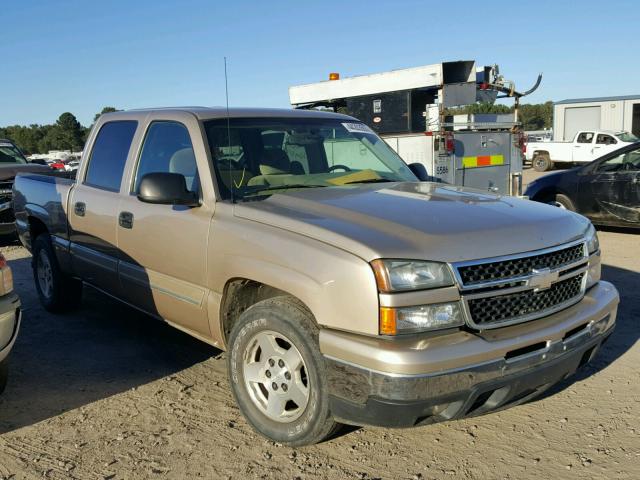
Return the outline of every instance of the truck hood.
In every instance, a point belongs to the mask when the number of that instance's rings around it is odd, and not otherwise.
[[[42,165],[34,164],[3,163],[0,163],[0,181],[5,181],[13,179],[18,173],[47,173],[52,171],[50,167]]]
[[[378,258],[398,258],[425,259],[448,262],[468,260],[525,252],[550,247],[577,239],[584,235],[589,223],[585,217],[551,206],[512,197],[491,195],[475,190],[433,183],[384,183],[349,187],[307,189],[274,194],[265,199],[235,204],[234,214],[238,217],[266,224],[310,237],[350,252],[368,261]]]

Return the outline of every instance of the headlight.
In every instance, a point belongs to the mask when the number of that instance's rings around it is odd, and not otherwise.
[[[383,260],[379,259],[371,262],[375,275],[378,288],[380,292],[388,293],[402,291],[427,289],[454,285],[453,280],[450,270],[446,264],[437,262],[402,260]]]
[[[596,230],[591,223],[587,231],[586,236],[588,251],[589,255],[593,254],[599,250],[599,241]]]
[[[464,322],[459,302],[395,308],[383,307],[380,310],[380,334],[387,335],[395,335],[437,330],[461,326]]]

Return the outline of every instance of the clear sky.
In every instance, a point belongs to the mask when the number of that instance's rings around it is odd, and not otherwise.
[[[224,104],[223,56],[228,56],[230,105],[288,107],[288,86],[324,80],[331,70],[349,76],[462,59],[474,59],[480,64],[500,64],[501,72],[522,90],[529,88],[539,71],[544,73],[542,87],[526,101],[531,102],[593,96],[640,94],[640,63],[637,58],[640,1],[545,1],[526,2],[452,1],[324,1],[107,0],[3,0],[0,11],[0,125],[53,122],[63,111],[72,111],[85,126],[90,124],[94,114],[107,105],[123,109],[157,106]]]

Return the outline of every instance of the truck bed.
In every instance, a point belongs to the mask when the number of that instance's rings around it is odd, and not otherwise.
[[[65,178],[57,176],[38,174],[20,174],[16,177],[13,188],[17,232],[25,241],[25,246],[30,249],[31,245],[29,226],[29,219],[36,219],[46,226],[50,233],[63,239],[68,239],[68,224],[67,211],[69,194],[75,183],[75,179]]]

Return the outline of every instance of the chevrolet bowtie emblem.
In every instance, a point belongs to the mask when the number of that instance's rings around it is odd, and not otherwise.
[[[527,282],[528,286],[534,287],[534,292],[545,290],[551,287],[553,283],[557,281],[559,277],[559,272],[557,271],[552,272],[548,267],[543,269],[532,269],[532,276]]]

